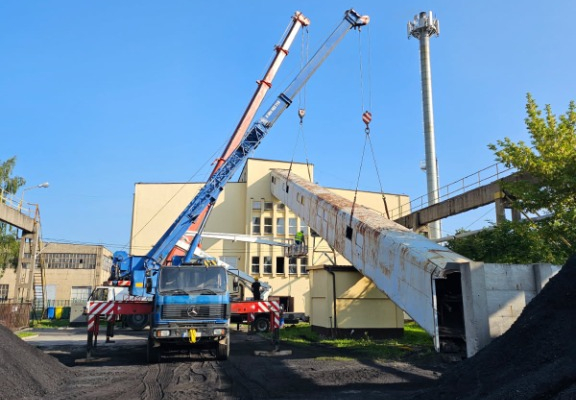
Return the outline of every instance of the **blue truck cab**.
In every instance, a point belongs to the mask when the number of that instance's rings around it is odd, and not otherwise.
[[[149,362],[159,362],[162,352],[191,346],[198,347],[207,347],[215,349],[217,359],[225,360],[229,357],[230,341],[230,298],[228,287],[227,271],[224,267],[211,265],[210,259],[190,265],[172,266],[163,267],[158,270],[155,279],[147,278],[146,288],[154,293],[152,319],[149,332],[147,358]]]

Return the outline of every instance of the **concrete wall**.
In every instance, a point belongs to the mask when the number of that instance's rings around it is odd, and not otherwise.
[[[531,264],[527,265],[470,263],[469,268],[464,269],[461,276],[463,295],[465,325],[467,333],[467,355],[471,356],[475,354],[482,348],[489,344],[491,340],[505,333],[516,320],[530,301],[536,296],[549,280],[559,271],[561,267],[548,264]]]
[[[524,308],[540,291],[552,276],[558,272],[561,267],[548,264],[518,265],[505,264],[485,264],[485,282],[487,303],[489,319],[490,338],[498,337],[508,330],[522,312]]]

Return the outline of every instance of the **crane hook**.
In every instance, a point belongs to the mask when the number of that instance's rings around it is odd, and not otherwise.
[[[303,119],[306,113],[306,110],[304,108],[300,108],[298,111],[298,115],[300,119],[300,123],[304,122],[303,121]]]
[[[372,115],[369,111],[365,111],[362,116],[362,121],[366,124],[366,128],[365,131],[368,135],[370,131],[369,125],[372,119]]]

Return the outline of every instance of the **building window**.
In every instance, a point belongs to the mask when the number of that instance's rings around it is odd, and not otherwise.
[[[87,301],[91,293],[91,287],[89,286],[72,286],[71,291],[70,299],[71,303],[83,303]]]
[[[285,258],[283,257],[277,257],[276,260],[276,273],[279,274],[284,274],[285,272],[285,266],[284,268]]]
[[[308,231],[309,229],[307,225],[301,220],[300,225],[300,231],[301,229],[306,237],[308,235]]]
[[[261,202],[259,201],[252,201],[252,210],[261,210]]]
[[[10,284],[0,284],[0,301],[6,300],[8,299],[9,285]]]
[[[276,206],[276,210],[279,211],[284,211],[285,209],[285,205],[282,203],[277,203]]]
[[[260,235],[261,223],[261,218],[259,217],[252,217],[252,234],[255,234]]]
[[[293,236],[296,234],[297,230],[297,219],[295,218],[289,218],[289,234]]]
[[[263,261],[264,261],[263,263],[264,273],[267,274],[271,274],[272,272],[272,257],[268,256],[264,256]]]
[[[308,258],[301,258],[300,263],[300,273],[303,274],[307,274],[308,272],[307,273],[308,262]]]
[[[283,236],[285,233],[285,219],[283,218],[277,218],[276,221],[276,234],[279,235]]]
[[[260,272],[260,261],[258,256],[253,256],[251,259],[251,270],[252,274],[257,274],[257,276]]]
[[[96,269],[96,261],[97,257],[96,254],[61,253],[48,253],[42,255],[45,267],[49,269]]]
[[[273,228],[272,223],[273,219],[268,217],[265,217],[264,220],[264,234],[271,235],[273,234]]]
[[[289,274],[297,274],[297,259],[295,258],[289,258]]]
[[[273,208],[273,203],[271,202],[264,202],[264,211],[271,211]]]

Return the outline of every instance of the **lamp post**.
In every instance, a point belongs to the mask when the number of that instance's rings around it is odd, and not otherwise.
[[[24,194],[26,191],[38,188],[47,188],[49,187],[49,183],[48,182],[44,182],[35,186],[33,186],[26,188],[23,189],[21,195],[21,199],[19,205],[19,209],[21,209],[23,204],[24,198]]]

